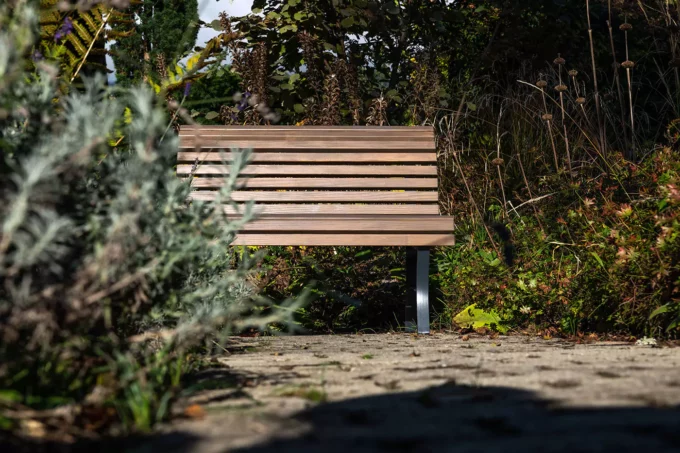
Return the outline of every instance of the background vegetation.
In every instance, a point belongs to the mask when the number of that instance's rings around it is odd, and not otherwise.
[[[44,435],[78,436],[148,430],[170,413],[187,373],[223,343],[223,335],[246,329],[334,331],[400,328],[404,293],[404,249],[271,247],[265,255],[251,248],[234,257],[228,246],[239,224],[228,221],[218,203],[229,202],[230,183],[217,204],[185,203],[189,185],[172,174],[180,124],[432,125],[437,133],[441,212],[455,216],[457,245],[434,250],[431,287],[436,303],[435,324],[445,330],[458,327],[471,302],[502,330],[578,336],[592,333],[675,336],[680,326],[680,160],[677,155],[680,138],[680,8],[677,1],[563,1],[255,0],[252,14],[204,23],[198,19],[197,2],[166,2],[161,9],[146,0],[82,2],[12,0],[0,7],[0,393],[0,428]],[[290,298],[309,286],[314,300],[309,304],[265,302]],[[104,84],[106,53],[114,59],[117,84]],[[199,27],[211,27],[219,33],[207,43],[195,43]]]

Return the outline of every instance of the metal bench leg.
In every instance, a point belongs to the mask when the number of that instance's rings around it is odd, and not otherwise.
[[[429,319],[429,249],[422,249],[408,248],[407,252],[406,275],[407,290],[406,313],[406,320],[405,324],[407,332],[412,332],[416,331],[421,334],[430,334]]]

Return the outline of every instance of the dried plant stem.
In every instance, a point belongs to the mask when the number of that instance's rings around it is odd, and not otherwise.
[[[606,156],[606,146],[604,130],[604,126],[602,120],[597,73],[597,69],[595,60],[595,56],[590,11],[590,1],[586,0],[587,16],[588,32],[590,48],[592,69],[593,76],[594,94],[596,109],[596,113],[600,138],[600,145],[603,156]]]
[[[486,232],[490,242],[496,253],[498,257],[502,257],[500,250],[495,242],[491,233],[477,204],[475,200],[464,173],[460,160],[457,156],[457,152],[453,151],[452,156],[459,168],[461,177],[468,193],[469,198]]]
[[[546,123],[551,144],[554,158],[555,169],[558,174],[560,169],[559,161],[556,148],[551,124],[551,120],[547,119]],[[548,111],[547,108],[547,104],[545,95],[545,91],[541,88],[542,99],[544,107],[544,111],[547,115]]]
[[[496,153],[496,157],[499,163],[495,165],[497,169],[498,177],[503,199],[503,212],[504,218],[508,218],[507,207],[507,203],[506,196],[504,188],[504,183],[501,170],[501,166],[500,161],[502,161],[500,151],[501,145],[500,124],[503,113],[503,109],[502,106],[499,115],[497,124],[496,139],[497,144]]]
[[[629,102],[630,120],[631,136],[634,141],[635,134],[634,113],[633,107],[632,86],[631,73],[632,67],[628,66],[624,69],[626,69],[628,88]],[[628,32],[629,31],[624,31],[625,41],[626,57],[626,61],[629,62]],[[634,157],[632,148],[631,150],[631,157]]]
[[[523,180],[527,190],[530,199],[534,198],[528,181],[519,151],[517,151],[517,156],[518,164],[520,168]],[[538,224],[542,232],[545,234],[545,231],[539,215],[538,210],[535,205],[531,204]]]
[[[563,129],[564,138],[568,169],[570,177],[572,176],[572,166],[570,153],[570,149],[566,125],[565,120],[564,95],[562,91],[559,92],[561,115],[561,121]],[[562,65],[560,64],[558,68],[559,78],[559,85],[562,86]]]
[[[617,89],[618,97],[620,103],[621,119],[622,130],[624,131],[624,142],[628,154],[631,147],[631,145],[628,139],[627,132],[625,127],[626,123],[625,116],[625,108],[624,99],[621,87],[618,66],[619,64],[617,60],[612,27],[612,15],[611,0],[608,0],[608,17],[607,24],[613,61],[613,72],[615,84]]]

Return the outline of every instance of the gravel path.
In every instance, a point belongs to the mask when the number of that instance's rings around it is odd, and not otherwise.
[[[442,334],[420,337],[404,334],[237,338],[232,353],[218,360],[221,365],[205,372],[178,410],[188,416],[164,428],[163,433],[134,451],[219,453],[300,452],[508,452],[521,451],[560,452],[680,452],[680,347],[647,348],[624,343],[575,344],[563,341],[513,336],[495,338]]]

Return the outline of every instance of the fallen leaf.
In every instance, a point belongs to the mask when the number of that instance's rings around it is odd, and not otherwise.
[[[195,404],[188,406],[184,411],[184,415],[189,418],[196,419],[201,419],[205,417],[206,413],[202,406],[201,406],[197,404]]]
[[[461,341],[467,341],[471,338],[470,337],[469,335],[463,335],[461,339],[463,340]]]

